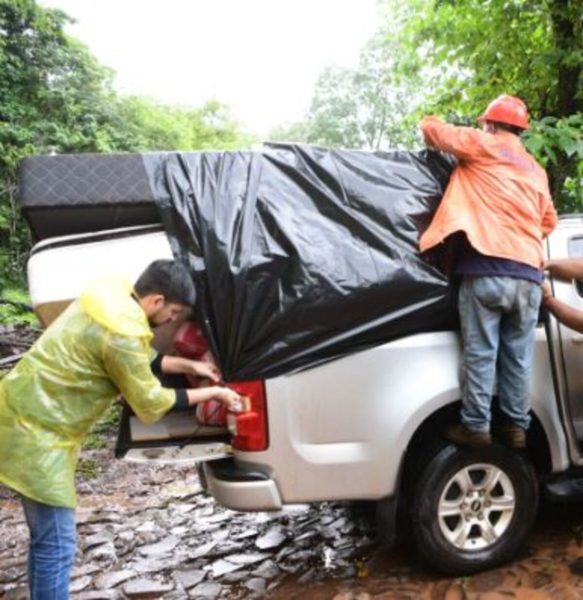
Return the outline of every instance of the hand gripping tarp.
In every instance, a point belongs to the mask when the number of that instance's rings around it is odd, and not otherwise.
[[[227,380],[276,376],[416,332],[451,328],[455,318],[447,277],[418,254],[418,238],[428,225],[441,198],[453,166],[449,158],[433,151],[380,153],[326,149],[301,145],[271,145],[258,152],[178,153],[143,155],[150,183],[176,256],[189,261],[199,292],[199,317]]]

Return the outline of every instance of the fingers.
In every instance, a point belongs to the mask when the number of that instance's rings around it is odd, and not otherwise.
[[[243,398],[238,394],[234,391],[228,388],[224,388],[225,405],[226,405],[228,410],[232,412],[243,412],[244,408]]]
[[[222,380],[222,374],[218,368],[214,365],[210,365],[211,372],[214,378],[214,381],[218,382]]]
[[[208,364],[210,365],[205,365],[206,369],[206,372],[204,376],[208,377],[213,383],[219,383],[221,380],[221,374],[219,370],[213,365]]]
[[[214,383],[219,383],[222,377],[220,372],[218,368],[213,364],[209,362],[197,361],[193,361],[192,366],[193,374],[196,376],[210,379]]]
[[[547,281],[543,281],[541,285],[542,293],[542,300],[544,304],[548,299],[553,297],[552,289],[549,282]]]

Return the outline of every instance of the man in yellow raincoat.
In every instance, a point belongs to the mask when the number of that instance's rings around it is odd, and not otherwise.
[[[134,285],[121,278],[102,281],[87,290],[63,312],[15,367],[0,383],[0,481],[20,494],[30,532],[29,583],[32,600],[60,600],[68,598],[68,581],[76,550],[74,507],[76,503],[74,475],[82,440],[121,392],[139,419],[151,424],[172,409],[182,409],[210,399],[220,400],[230,410],[238,410],[241,405],[239,396],[229,388],[214,386],[205,388],[176,390],[163,387],[152,371],[151,328],[173,320],[195,301],[195,290],[188,272],[181,264],[161,259],[151,264]],[[166,356],[157,361],[163,372],[187,372],[218,381],[216,369],[209,364]]]

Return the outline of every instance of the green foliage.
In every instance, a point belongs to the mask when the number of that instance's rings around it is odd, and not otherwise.
[[[298,122],[286,123],[272,129],[268,135],[268,139],[276,141],[303,143],[307,142],[309,134],[309,128],[307,122],[303,121],[296,121]]]
[[[250,145],[254,140],[242,134],[225,106],[214,100],[197,109],[164,106],[148,99],[119,96],[112,91],[113,72],[98,63],[84,45],[64,34],[64,26],[70,20],[64,12],[41,7],[33,0],[0,0],[0,280],[7,278],[24,285],[24,266],[31,243],[28,230],[18,211],[16,198],[18,168],[21,159],[29,154],[167,150],[227,149]]]
[[[425,83],[424,87],[425,101],[419,113],[435,112],[448,115],[452,120],[475,119],[492,99],[503,93],[521,96],[529,106],[533,119],[533,131],[527,138],[528,146],[545,164],[550,176],[552,190],[559,210],[566,211],[583,205],[581,193],[581,150],[583,103],[583,4],[577,0],[410,0],[411,16],[401,33],[400,68],[421,74]],[[385,0],[387,28],[391,28],[390,11],[396,0]],[[387,32],[386,43],[395,43]]]
[[[242,134],[239,130],[237,123],[232,119],[226,106],[218,101],[209,101],[200,108],[190,109],[164,105],[146,98],[132,96],[116,98],[110,126],[107,151],[122,149],[135,152],[152,150],[167,151],[181,151],[210,149],[219,150],[226,150],[251,146],[253,139]]]
[[[120,423],[122,408],[120,404],[114,403],[106,413],[92,428],[84,443],[84,447],[90,449],[104,449],[107,445],[107,437],[117,432]]]
[[[97,460],[89,458],[80,458],[80,459],[77,465],[77,470],[76,472],[77,476],[86,480],[95,479],[100,475],[103,470],[103,468]]]
[[[559,118],[548,116],[532,123],[531,127],[524,135],[524,141],[526,146],[548,170],[564,168],[566,172],[562,180],[562,189],[557,199],[560,212],[569,213],[583,212],[583,113],[577,113],[567,117]]]
[[[34,326],[38,326],[38,322],[30,307],[30,301],[26,291],[15,287],[9,287],[4,289],[0,289],[0,325],[5,325],[26,324]]]
[[[568,117],[560,118],[549,116],[533,123],[531,127],[524,136],[525,144],[532,153],[536,155],[541,163],[546,166],[550,163],[554,164],[558,162],[557,150],[569,157],[573,157],[579,161],[583,161],[583,114],[575,114]]]
[[[363,147],[364,142],[358,117],[358,107],[357,100],[353,93],[355,73],[348,69],[337,67],[329,67],[320,76],[317,82],[308,117],[308,134],[307,141],[330,146],[339,146],[353,148]]]
[[[421,84],[416,72],[406,72],[397,68],[398,45],[396,37],[390,45],[380,36],[375,36],[361,52],[358,68],[353,69],[331,66],[324,70],[317,80],[310,108],[304,121],[273,130],[271,139],[308,142],[336,147],[361,148],[376,150],[406,146],[413,142],[415,135],[415,124],[408,116],[421,97],[417,90]],[[398,15],[394,14],[392,24],[397,31],[407,13],[402,9]]]

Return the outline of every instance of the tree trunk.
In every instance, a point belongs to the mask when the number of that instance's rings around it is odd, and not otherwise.
[[[550,0],[549,5],[553,34],[557,56],[557,89],[556,112],[555,116],[560,117],[566,116],[583,111],[583,98],[578,96],[583,65],[581,54],[583,50],[583,27],[581,23],[581,15],[580,0]]]
[[[569,116],[579,112],[583,112],[583,96],[577,94],[581,87],[581,79],[583,71],[583,28],[581,16],[580,0],[548,0],[548,3],[557,58],[557,96],[550,114],[558,118]],[[557,151],[557,163],[548,165],[547,170],[549,174],[551,191],[560,212],[572,212],[582,210],[583,206],[569,206],[564,204],[563,187],[568,176],[576,176],[579,159],[575,157],[568,157],[563,151]]]

